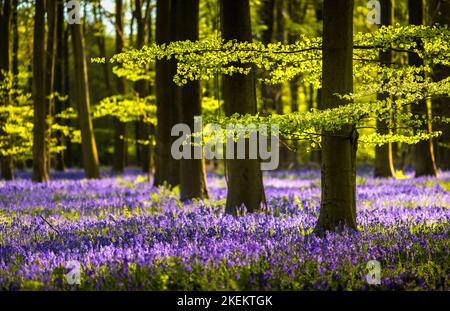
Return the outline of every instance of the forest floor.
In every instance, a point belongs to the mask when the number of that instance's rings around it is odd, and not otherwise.
[[[268,207],[265,211],[236,218],[223,213],[226,193],[224,177],[213,174],[207,176],[211,200],[182,203],[177,200],[177,189],[152,188],[150,182],[135,170],[130,170],[121,177],[104,173],[102,180],[83,180],[81,171],[74,170],[63,173],[52,173],[52,181],[42,184],[31,183],[29,173],[20,173],[14,182],[0,182],[0,289],[120,289],[174,289],[197,290],[236,289],[377,289],[450,290],[450,172],[443,172],[440,178],[373,179],[368,171],[359,172],[357,179],[357,215],[358,231],[347,230],[341,234],[328,234],[321,238],[312,234],[319,212],[320,188],[320,171],[306,170],[270,173],[264,177]],[[371,285],[368,281],[368,263],[372,259],[380,262],[380,285]],[[69,285],[68,276],[79,272],[67,267],[70,260],[80,263],[80,285]]]

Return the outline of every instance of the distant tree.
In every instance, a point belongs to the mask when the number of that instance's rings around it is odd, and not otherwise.
[[[112,167],[114,172],[123,172],[125,165],[125,158],[126,148],[124,139],[126,135],[126,124],[115,118],[114,121],[114,148],[113,163]],[[116,53],[121,53],[124,46],[124,38],[123,15],[123,0],[116,0],[116,19],[115,23],[116,35]],[[126,94],[126,87],[124,78],[118,77],[116,79],[117,86],[117,90],[119,94]]]
[[[247,159],[226,160],[228,189],[227,193],[226,212],[230,214],[236,214],[238,208],[244,205],[249,212],[255,212],[260,206],[264,198],[262,179],[259,160]],[[230,116],[235,113],[244,114],[256,114],[257,110],[255,84],[255,75],[252,73],[248,75],[234,74],[233,76],[223,75],[223,95],[226,115]],[[252,37],[249,0],[238,0],[234,1],[226,0],[221,0],[221,15],[222,35],[225,40],[235,40],[239,42],[252,42]]]
[[[435,162],[433,141],[431,138],[428,140],[418,142],[414,147],[414,154],[415,174],[417,177],[422,176],[437,176],[437,170]],[[424,11],[423,0],[408,0],[409,18],[409,25],[424,25]],[[411,110],[413,114],[420,118],[426,115],[426,119],[421,129],[427,132],[431,132],[431,122],[427,122],[431,117],[428,108],[426,100],[421,100],[421,101],[411,106]],[[409,65],[419,67],[424,65],[423,61],[417,53],[411,52],[408,55],[408,59]]]
[[[51,0],[47,0],[46,7],[47,15],[47,19],[48,29],[46,47],[45,78],[46,106],[48,110],[47,115],[54,115],[54,102],[55,80],[56,49],[57,45],[56,29],[57,25],[57,1]],[[47,160],[46,158],[47,171],[49,171],[51,163],[49,146],[50,136],[50,131],[48,128],[48,124],[46,124],[46,148]]]
[[[81,138],[83,165],[86,178],[99,178],[99,164],[96,143],[91,119],[90,112],[90,99],[88,81],[88,75],[82,26],[75,23],[70,25],[73,48],[73,55],[75,66],[75,77],[76,97],[79,123],[81,134]]]
[[[54,110],[55,115],[60,114],[64,109],[67,101],[60,98],[67,95],[65,76],[65,68],[64,63],[65,59],[64,50],[67,43],[65,39],[65,28],[64,24],[65,18],[65,9],[64,0],[57,0],[56,25],[56,55],[54,77],[55,86],[54,87],[58,95],[55,99]],[[56,170],[61,171],[65,171],[64,150],[62,150],[56,154],[55,165]],[[61,148],[65,148],[65,140],[62,132],[57,130],[55,134],[57,147]],[[55,121],[62,124],[63,120],[56,117]]]
[[[188,200],[194,198],[207,198],[208,196],[206,181],[206,173],[204,160],[198,159],[182,159],[180,162],[180,196],[181,200]],[[199,0],[175,0],[176,10],[176,40],[188,40],[195,41],[199,39]],[[177,88],[176,98],[179,111],[179,121],[189,126],[192,132],[194,132],[194,116],[202,116],[200,81],[189,81],[186,85]]]
[[[374,177],[390,177],[395,176],[395,169],[393,163],[392,143],[389,143],[384,145],[375,147],[375,154]],[[393,5],[392,0],[381,0],[381,25],[386,26],[393,25]],[[386,66],[392,63],[392,51],[388,50],[380,53],[380,62]],[[389,134],[388,124],[385,120],[377,120],[377,129],[380,134]],[[380,93],[376,96],[380,100],[384,100],[388,98],[388,95],[384,93]]]
[[[11,16],[11,12],[12,8],[10,0],[0,1],[0,42],[2,43],[2,47],[0,49],[0,85],[2,85],[5,81],[10,72],[10,48]],[[12,158],[9,156],[4,156],[0,154],[1,168],[1,175],[3,179],[8,180],[13,180],[13,167]],[[9,94],[0,94],[0,105],[8,105],[10,98]],[[0,135],[3,135],[3,120],[0,120]]]
[[[447,124],[441,124],[435,129],[443,132],[442,135],[436,139],[435,147],[437,164],[441,169],[450,170],[450,124],[446,123]],[[450,0],[432,0],[427,1],[428,7],[429,24],[437,24],[450,26]],[[450,117],[450,97],[436,97],[432,98],[432,111],[437,115]],[[433,69],[433,78],[435,81],[439,81],[450,76],[450,66],[436,65]]]
[[[356,230],[356,157],[358,133],[353,124],[348,124],[340,130],[330,132],[326,131],[322,132],[321,205],[319,218],[316,228],[317,232],[340,229],[345,225]],[[350,104],[347,100],[339,98],[335,94],[348,94],[353,92],[353,14],[354,0],[325,0],[323,12],[323,38],[322,99],[323,109],[328,109]]]
[[[151,20],[152,8],[151,0],[143,1],[145,0],[135,0],[135,5],[134,16],[136,20],[137,29],[136,42],[136,46],[139,50],[147,43],[151,33],[151,29],[147,29],[149,25],[149,20]],[[151,165],[151,143],[140,145],[139,151],[142,170],[147,173],[150,173]],[[145,141],[149,141],[150,130],[150,126],[142,120],[137,122],[136,130],[138,139]],[[148,84],[146,80],[140,80],[135,82],[135,90],[141,99],[145,97],[149,94]]]

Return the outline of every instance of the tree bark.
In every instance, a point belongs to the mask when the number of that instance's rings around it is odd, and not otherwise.
[[[180,162],[180,199],[183,201],[195,198],[203,199],[208,197],[205,163],[203,159],[182,159]],[[176,40],[188,40],[195,41],[199,39],[199,0],[175,0],[177,16],[176,21]],[[181,123],[187,124],[190,128],[192,133],[194,133],[194,117],[202,115],[200,81],[191,81],[181,87],[177,87],[177,104],[179,108],[179,119]],[[194,149],[191,145],[191,154],[194,154]]]
[[[324,131],[322,139],[322,173],[321,180],[322,188],[320,213],[315,232],[321,233],[327,230],[341,230],[345,226],[356,229],[356,155],[358,134],[353,124],[348,124],[341,130],[333,132]],[[353,50],[353,14],[354,0],[324,0],[323,39],[323,51],[322,86],[323,108],[327,109],[349,104],[346,100],[341,99],[333,94],[350,94],[353,90],[353,68],[352,64]]]
[[[81,129],[82,151],[83,164],[86,178],[99,178],[99,164],[96,143],[90,113],[90,99],[88,81],[88,75],[84,43],[81,24],[73,24],[69,26],[71,30],[74,55],[75,71],[75,76],[76,96],[80,129]]]
[[[391,143],[375,147],[375,155],[374,176],[384,178],[395,176],[395,169],[393,163],[392,143]],[[381,25],[388,26],[393,24],[393,9],[392,0],[381,0]],[[385,66],[389,66],[388,64],[392,63],[392,51],[386,51],[384,52],[380,52],[380,62]],[[381,134],[389,134],[388,123],[384,120],[377,120],[377,131]],[[390,96],[384,93],[380,93],[376,95],[378,100],[385,100]]]
[[[10,42],[11,14],[12,7],[10,0],[7,0],[0,2],[0,42],[2,43],[2,47],[0,49],[0,83],[1,85],[10,71],[10,48],[9,50]],[[2,179],[9,180],[13,180],[13,164],[12,157],[8,155],[6,156],[0,156],[1,168],[1,175]],[[0,104],[8,105],[11,99],[9,94],[5,94],[4,98],[0,98]],[[0,120],[0,135],[4,135],[3,130],[3,124],[4,120]]]
[[[175,186],[179,184],[179,161],[175,160],[171,155],[171,145],[174,140],[171,135],[171,130],[177,121],[177,106],[175,100],[175,85],[173,81],[173,77],[175,73],[176,65],[173,61],[156,60],[156,93],[157,115],[156,140],[155,165],[154,186],[166,185]],[[156,36],[156,44],[168,43],[174,40],[175,30],[173,24],[176,15],[173,0],[157,0],[157,7]]]
[[[46,84],[45,80],[46,76],[45,72],[46,66],[46,57],[45,43],[46,39],[45,24],[45,0],[37,0],[35,8],[35,18],[33,46],[33,89],[34,107],[33,150],[33,173],[32,177],[33,181],[40,182],[48,181],[49,178],[47,162],[48,160],[46,134],[46,119],[49,111],[48,102],[46,99]]]
[[[437,166],[444,170],[450,170],[450,123],[439,124],[436,130],[442,131],[442,135],[436,139],[435,149]],[[428,9],[429,24],[450,25],[450,0],[429,0],[427,9]],[[436,115],[441,116],[450,117],[450,98],[448,97],[438,97],[432,98],[432,110]],[[439,81],[450,76],[450,66],[436,65],[433,69],[433,81]]]
[[[57,0],[56,27],[56,52],[55,75],[55,90],[58,94],[58,96],[55,100],[55,114],[60,114],[62,111],[66,101],[60,100],[59,96],[66,96],[66,90],[65,81],[64,54],[65,36],[64,17],[65,6],[63,0]],[[55,163],[55,167],[57,171],[65,171],[64,154],[66,153],[62,150],[56,154]],[[55,135],[58,147],[64,147],[64,137],[62,131],[56,131]],[[62,124],[64,120],[56,117],[56,123]]]
[[[64,34],[64,42],[63,46],[64,56],[63,66],[64,70],[64,83],[65,95],[67,96],[67,100],[65,101],[64,108],[70,107],[71,88],[70,85],[70,73],[69,69],[70,65],[69,56],[69,37],[70,31],[69,27],[65,27]],[[66,143],[66,149],[64,155],[64,165],[69,168],[73,167],[72,147],[72,143],[70,139],[67,139],[65,143]],[[69,119],[65,119],[65,123],[67,126],[71,126],[73,122]]]
[[[140,0],[135,0],[135,14],[137,29],[136,48],[141,49],[146,43],[146,33],[147,19],[150,17],[143,13],[144,1]],[[151,145],[140,145],[140,160],[143,172],[150,173],[150,151]],[[136,135],[138,139],[143,140],[149,140],[149,126],[142,120],[136,122],[137,124],[136,128],[137,132]],[[140,80],[135,83],[135,90],[141,99],[148,95],[148,86],[146,80]]]
[[[46,8],[47,14],[48,33],[47,37],[46,58],[45,88],[46,94],[46,102],[47,100],[46,108],[48,108],[47,115],[54,115],[54,100],[52,97],[54,93],[55,87],[55,74],[56,52],[56,43],[57,9],[57,2],[53,0],[47,0]],[[47,161],[46,163],[48,172],[50,171],[51,163],[51,157],[48,142],[46,146]],[[46,123],[46,140],[50,142],[50,131]]]
[[[259,208],[263,200],[264,195],[263,190],[262,176],[260,168],[260,161],[251,159],[234,159],[232,160],[226,160],[228,187],[226,205],[226,213],[231,214],[237,214],[237,209],[244,205],[248,212],[254,212]],[[235,113],[244,114],[253,114],[257,113],[256,99],[255,80],[254,71],[248,75],[234,74],[233,76],[223,75],[223,93],[226,115],[230,116]],[[252,42],[252,37],[249,0],[221,0],[221,9],[222,35],[225,40],[235,40],[239,42]]]
[[[424,176],[437,176],[437,170],[434,155],[433,140],[430,139],[426,141],[421,141],[414,146],[415,177]],[[409,18],[409,23],[412,25],[423,25],[424,23],[423,0],[408,0]],[[430,134],[431,130],[431,122],[428,121],[431,117],[429,113],[426,100],[423,100],[412,105],[411,108],[412,113],[417,116],[426,116],[425,124],[422,126],[422,130],[426,131]],[[423,66],[423,60],[415,53],[408,53],[408,60],[410,66]]]
[[[126,135],[126,124],[115,118],[114,123],[114,152],[112,170],[117,173],[121,173],[124,171],[125,163],[125,159],[126,147],[124,139]],[[121,53],[124,45],[123,38],[124,33],[123,22],[123,0],[116,0],[116,53]],[[117,89],[118,93],[122,95],[126,93],[126,87],[124,78],[116,77]]]

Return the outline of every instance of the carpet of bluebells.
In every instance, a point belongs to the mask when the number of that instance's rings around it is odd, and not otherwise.
[[[450,290],[450,173],[443,172],[439,178],[373,179],[368,172],[359,172],[357,179],[357,213],[358,231],[347,230],[341,234],[329,233],[321,237],[312,233],[318,216],[320,193],[320,172],[307,169],[293,172],[276,172],[265,176],[265,182],[268,207],[259,213],[234,217],[223,214],[226,192],[224,179],[217,175],[208,175],[210,200],[182,203],[177,200],[177,189],[151,188],[151,181],[132,169],[120,177],[107,174],[100,180],[84,180],[80,171],[53,174],[51,182],[42,184],[32,183],[29,174],[23,172],[12,182],[0,181],[0,290],[74,290],[148,290],[307,290],[311,289],[364,290]],[[381,285],[371,285],[366,281],[367,263],[370,259],[381,262]],[[67,281],[67,261],[78,260],[81,265],[81,285],[70,285]]]

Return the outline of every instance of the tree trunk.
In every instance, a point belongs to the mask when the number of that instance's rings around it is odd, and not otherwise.
[[[146,14],[143,14],[143,1],[139,0],[135,0],[135,14],[137,29],[136,48],[141,49],[146,43],[146,30],[147,18]],[[140,160],[143,172],[150,173],[150,145],[140,145]],[[138,139],[143,140],[149,140],[149,127],[143,120],[137,121],[137,124],[136,128],[137,132],[136,135]],[[148,86],[146,80],[140,80],[135,83],[135,90],[141,99],[148,95]]]
[[[322,143],[322,174],[321,179],[322,189],[321,208],[316,230],[319,234],[325,230],[341,230],[345,225],[356,230],[356,155],[358,134],[354,125],[349,124],[341,130],[333,132],[323,132]],[[349,104],[346,100],[341,99],[333,94],[350,94],[353,90],[352,60],[353,54],[353,14],[354,0],[324,0],[323,41],[323,51],[322,86],[323,108],[327,109]]]
[[[55,90],[58,94],[58,96],[65,96],[66,91],[65,87],[64,56],[65,33],[64,24],[64,10],[65,8],[63,0],[57,0],[56,29],[56,52],[55,75]],[[64,151],[62,150],[56,154],[55,163],[55,167],[57,171],[65,171],[64,156]],[[61,113],[65,104],[64,102],[57,97],[55,100],[55,114]],[[64,147],[64,139],[62,131],[56,131],[55,135],[58,147]],[[56,122],[61,125],[64,120],[56,117]]]
[[[205,163],[203,159],[182,159],[180,162],[180,196],[181,200],[189,200],[195,198],[203,199],[208,197],[206,178],[206,174]],[[175,0],[177,16],[176,21],[176,40],[187,40],[196,41],[199,37],[199,0]],[[194,133],[194,117],[202,115],[200,81],[191,81],[181,87],[177,87],[177,102],[180,114],[179,119],[181,123],[187,124],[190,128],[192,133]],[[194,149],[191,145],[191,154],[194,154]]]
[[[226,213],[231,214],[236,214],[238,208],[244,205],[250,213],[257,210],[262,202],[264,197],[263,190],[262,176],[260,168],[260,161],[251,159],[234,159],[226,161],[228,185],[226,208]],[[230,116],[235,113],[244,114],[255,114],[257,111],[256,101],[255,80],[254,71],[248,75],[234,74],[233,76],[223,75],[223,93],[226,115]],[[222,32],[224,40],[236,40],[239,42],[251,42],[252,38],[249,1],[245,0],[230,1],[228,0],[221,0],[221,10]]]
[[[46,53],[46,73],[45,82],[46,100],[47,102],[46,107],[48,108],[47,115],[54,115],[54,99],[52,98],[55,88],[55,73],[56,51],[56,46],[57,6],[57,2],[53,0],[47,0],[46,8],[47,12],[47,17],[48,31]],[[46,163],[47,167],[47,171],[50,171],[51,163],[51,159],[48,142],[46,146],[47,161]],[[46,140],[50,142],[50,131],[46,123]]]
[[[46,37],[45,28],[45,0],[37,0],[35,8],[35,20],[33,46],[33,89],[34,107],[33,150],[33,173],[32,180],[39,182],[48,181],[49,178],[47,162],[48,160],[46,134],[46,119],[49,111],[48,102],[46,99],[45,66],[46,59],[45,54],[46,53],[45,46]]]
[[[395,169],[393,163],[392,144],[390,143],[384,145],[375,147],[375,157],[374,176],[385,178],[395,176]],[[389,26],[393,24],[393,9],[392,0],[383,0],[381,3],[381,25]],[[386,51],[384,52],[380,52],[380,61],[384,66],[388,66],[392,61],[392,51]],[[381,134],[389,134],[388,123],[384,120],[377,120],[377,131]],[[388,94],[380,93],[376,95],[378,100],[385,100],[389,97]]]
[[[276,0],[263,0],[261,4],[259,13],[260,15],[261,23],[266,27],[261,33],[261,37],[262,43],[266,44],[266,45],[273,42],[274,33],[275,17],[275,4]],[[276,110],[276,90],[273,85],[269,85],[265,83],[261,83],[261,93],[263,113],[268,114]]]
[[[179,161],[175,160],[171,155],[171,145],[174,140],[171,135],[171,129],[176,124],[178,114],[175,99],[175,86],[173,79],[176,67],[174,61],[160,60],[156,60],[156,84],[157,122],[156,135],[155,168],[154,185],[157,186],[165,184],[175,186],[179,184]],[[156,44],[168,43],[174,39],[175,30],[172,23],[175,19],[175,10],[173,4],[173,0],[157,0]]]
[[[446,123],[439,125],[436,130],[442,131],[442,135],[436,139],[435,149],[437,165],[444,170],[450,170],[450,124]],[[428,15],[430,20],[430,24],[450,25],[450,0],[430,0],[428,3]],[[437,97],[432,99],[432,112],[439,116],[450,117],[450,97]],[[450,66],[436,65],[433,69],[433,77],[434,81],[440,81],[450,76]]]
[[[434,155],[433,140],[431,139],[425,141],[421,141],[414,146],[415,166],[415,173],[416,177],[423,176],[437,176],[437,169],[435,163]],[[412,25],[423,25],[424,21],[423,8],[423,0],[408,0],[409,16],[409,23]],[[422,130],[431,132],[431,122],[429,122],[430,118],[426,100],[423,100],[412,105],[411,108],[412,113],[416,116],[426,116],[425,124],[422,126]],[[415,53],[409,53],[408,56],[409,65],[414,66],[423,66],[423,60]]]
[[[2,84],[5,78],[4,72],[7,76],[10,71],[9,65],[10,61],[10,55],[9,51],[10,39],[11,17],[11,9],[12,9],[10,0],[6,0],[0,3],[0,42],[2,43],[2,47],[0,49],[0,84]],[[1,175],[2,179],[9,180],[13,180],[13,164],[11,156],[0,156],[1,168]],[[9,94],[5,94],[5,98],[0,98],[0,104],[8,105],[11,98],[10,98]],[[4,135],[3,130],[3,124],[4,120],[0,120],[0,135]]]
[[[81,129],[82,151],[83,164],[86,178],[99,178],[99,164],[96,143],[90,113],[90,99],[88,81],[88,75],[84,43],[82,32],[82,28],[80,24],[72,24],[69,26],[71,29],[72,39],[74,55],[76,96],[80,129]]]
[[[69,38],[70,30],[67,26],[64,31],[64,41],[63,45],[64,57],[63,67],[64,69],[64,84],[65,94],[67,98],[64,104],[64,108],[68,108],[70,105],[70,100],[71,94],[70,89],[70,73],[69,69],[70,65],[69,58]],[[69,168],[73,167],[72,148],[72,143],[70,139],[66,139],[66,149],[64,155],[64,165]],[[70,119],[66,119],[65,124],[70,127],[72,123]]]
[[[124,139],[126,135],[126,124],[115,118],[114,123],[114,150],[113,163],[112,167],[113,171],[117,173],[121,173],[124,171],[125,163],[125,158],[126,148]],[[124,45],[123,38],[124,34],[123,21],[123,0],[116,0],[116,53],[121,53]],[[125,82],[124,78],[117,77],[117,89],[118,93],[122,95],[126,93],[126,89]]]

